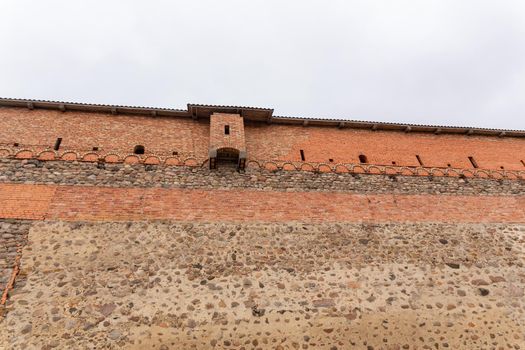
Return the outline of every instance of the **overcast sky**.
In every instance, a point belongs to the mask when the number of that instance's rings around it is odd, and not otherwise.
[[[42,1],[2,0],[0,10],[0,96],[80,102],[183,108],[189,103],[241,105],[274,108],[277,115],[525,129],[525,0],[318,0],[240,0],[138,1],[86,0]]]

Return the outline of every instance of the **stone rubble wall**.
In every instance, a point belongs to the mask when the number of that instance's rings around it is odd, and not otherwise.
[[[116,164],[0,159],[0,237],[2,282],[10,277],[21,246],[20,271],[0,318],[0,349],[281,349],[388,349],[525,349],[525,187],[524,180],[274,171],[247,168],[243,174],[225,168],[216,171],[195,167]]]
[[[525,193],[525,181],[521,180],[446,177],[436,176],[407,176],[401,175],[381,176],[369,174],[329,173],[317,173],[305,171],[271,171],[249,168],[243,174],[230,169],[212,170],[194,167],[117,164],[105,164],[73,162],[27,160],[0,159],[0,183],[50,184],[67,185],[82,185],[108,187],[149,187],[201,189],[250,189],[270,191],[307,191],[326,192],[430,194],[489,195],[519,195]]]
[[[31,223],[30,221],[0,219],[0,297],[3,302],[0,306],[0,320],[5,312],[5,301],[4,299],[10,295],[8,290],[9,284],[12,280],[15,268],[22,253],[22,249],[27,242],[28,233]],[[23,278],[18,278],[17,283],[19,287],[23,285]]]
[[[399,349],[519,349],[525,347],[525,273],[525,224],[455,224],[449,223],[389,224],[219,223],[161,222],[96,223],[85,222],[35,222],[30,230],[29,241],[23,252],[22,273],[27,275],[27,282],[9,301],[11,309],[1,326],[0,347],[12,349],[94,349]]]

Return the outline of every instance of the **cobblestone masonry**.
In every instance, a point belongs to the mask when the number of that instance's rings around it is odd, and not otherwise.
[[[456,224],[434,223],[404,224],[205,223],[141,222],[127,223],[35,222],[30,229],[29,242],[23,253],[21,274],[27,275],[27,283],[9,299],[9,310],[0,330],[0,347],[14,349],[100,349],[311,349],[522,349],[525,345],[525,303],[524,298],[525,226],[521,224]]]
[[[269,191],[307,191],[330,192],[374,193],[436,194],[487,195],[516,195],[525,193],[525,181],[518,180],[445,177],[413,176],[378,176],[365,174],[331,173],[314,173],[306,171],[279,171],[275,172],[248,168],[245,173],[239,173],[230,169],[209,170],[204,168],[191,168],[179,166],[168,166],[116,164],[104,164],[77,162],[0,159],[0,183],[50,184],[69,185],[84,185],[108,187],[149,187],[201,189],[249,189]]]
[[[2,221],[0,241],[6,248],[2,279],[11,277],[15,260],[30,228],[29,243],[23,250],[21,270],[5,307],[0,335],[0,348],[25,349],[77,348],[190,349],[228,348],[233,349],[428,349],[432,348],[475,349],[524,348],[525,340],[524,290],[525,286],[524,249],[525,216],[524,182],[519,180],[413,176],[394,176],[251,170],[241,173],[225,169],[211,171],[202,168],[1,159],[0,164],[0,218],[71,221]],[[145,219],[168,219],[172,221],[140,221]]]
[[[13,276],[15,265],[17,265],[17,257],[20,258],[23,246],[27,243],[27,237],[30,225],[29,221],[0,220],[0,298],[5,297],[2,293],[6,292],[7,287]],[[2,318],[4,311],[4,305],[0,305],[0,318]],[[20,287],[22,284],[22,279],[19,279],[18,284]]]

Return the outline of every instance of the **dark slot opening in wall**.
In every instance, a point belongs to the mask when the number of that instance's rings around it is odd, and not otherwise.
[[[330,163],[334,162],[334,161],[331,157],[329,160]]]
[[[178,151],[174,151],[173,150],[172,155],[178,155]]]
[[[416,155],[416,158],[420,166],[423,166],[423,163],[419,155]]]
[[[303,150],[300,150],[301,161],[305,161],[305,155]]]
[[[61,142],[62,142],[62,138],[57,138],[57,139],[54,145],[54,149],[55,151],[59,150]]]
[[[474,168],[478,168],[478,165],[474,158],[471,156],[468,157],[468,158]]]
[[[13,145],[14,147],[18,147],[19,145],[19,143],[14,143]],[[523,161],[522,160],[522,162],[523,162]]]
[[[98,151],[99,149],[99,147],[93,147],[92,150],[94,151]]]
[[[224,127],[224,131],[226,135],[229,135],[230,133],[230,129],[229,125],[225,125]]]
[[[392,161],[392,165],[396,165],[397,164],[396,161]]]
[[[360,163],[368,163],[367,157],[365,155],[361,154],[360,156],[359,154],[359,159]]]
[[[448,162],[447,167],[451,167],[451,164],[449,163]]]
[[[145,153],[145,149],[144,146],[140,145],[136,145],[134,148],[134,154],[143,154]]]

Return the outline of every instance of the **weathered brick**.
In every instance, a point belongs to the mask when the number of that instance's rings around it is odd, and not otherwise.
[[[0,209],[0,217],[26,219],[77,220],[106,220],[111,221],[157,219],[208,221],[230,221],[234,222],[257,221],[283,222],[292,221],[317,222],[519,222],[525,222],[525,196],[478,196],[417,194],[411,195],[337,193],[323,192],[284,192],[241,190],[218,190],[143,188],[123,188],[41,185],[0,184],[1,199],[6,205]]]
[[[209,147],[219,142],[222,147],[243,148],[242,143],[246,143],[247,159],[255,160],[301,161],[300,151],[303,150],[306,162],[325,163],[359,163],[359,155],[364,154],[370,164],[406,166],[419,166],[417,154],[425,167],[452,167],[466,169],[474,168],[467,157],[472,156],[481,169],[525,171],[524,156],[525,138],[450,134],[437,135],[415,132],[407,133],[396,131],[377,131],[346,128],[339,129],[325,126],[306,126],[271,124],[263,122],[245,121],[243,125],[241,116],[231,114],[217,114],[210,118],[217,120],[217,128],[210,130],[210,119],[194,120],[188,118],[135,116],[131,115],[115,115],[90,112],[64,112],[49,110],[1,107],[0,112],[0,145],[10,146],[17,143],[19,150],[29,148],[38,152],[52,149],[57,138],[62,138],[61,149],[73,151],[84,154],[98,147],[97,153],[105,155],[114,153],[123,157],[131,153],[136,145],[145,145],[146,155],[190,157],[195,159],[196,165],[207,161]],[[232,126],[230,137],[225,137],[223,128],[227,120]]]

